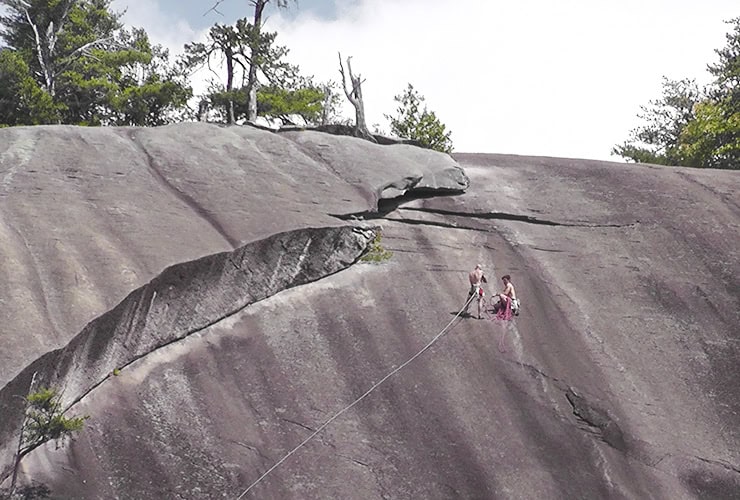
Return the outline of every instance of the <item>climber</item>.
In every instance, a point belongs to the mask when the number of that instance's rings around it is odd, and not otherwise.
[[[496,314],[497,319],[511,319],[512,315],[518,315],[519,303],[516,297],[516,293],[513,284],[512,285],[510,275],[505,275],[501,278],[504,284],[504,290],[499,294],[499,301],[494,306],[494,311]]]
[[[477,318],[482,320],[481,311],[484,293],[482,287],[482,283],[487,283],[487,280],[482,269],[481,264],[477,264],[474,270],[469,273],[469,279],[470,287],[466,304],[464,311],[464,314],[468,315],[468,309],[470,305],[475,299],[471,298],[477,294],[478,310]]]

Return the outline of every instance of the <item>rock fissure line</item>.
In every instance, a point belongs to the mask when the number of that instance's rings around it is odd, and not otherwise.
[[[722,467],[730,471],[740,474],[740,467],[734,465],[726,462],[722,460],[717,460],[707,459],[696,455],[692,455],[693,458],[706,463]]]
[[[565,392],[569,387],[569,386],[559,379],[551,376],[547,374],[539,368],[533,365],[519,361],[510,359],[500,358],[507,362],[515,364],[521,367],[526,369],[531,375],[535,376],[539,376],[547,380],[552,382],[557,388]]]
[[[212,326],[240,312],[253,303],[251,303],[227,313],[209,322],[203,326],[186,332],[180,337],[170,340],[155,347],[149,351],[135,357],[129,361],[117,367],[118,370],[122,370],[154,353],[166,348],[174,344],[185,340],[189,337],[202,331],[206,330]],[[90,388],[74,399],[65,407],[64,412],[68,411],[88,395],[113,376],[110,372],[103,378],[90,387]]]
[[[473,213],[438,209],[407,207],[399,207],[399,210],[423,212],[440,215],[489,220],[504,220],[522,222],[539,225],[562,227],[606,228],[623,228],[636,226],[640,221],[624,224],[604,224],[580,222],[560,222],[543,219],[525,215],[502,212],[487,212]]]
[[[348,456],[338,453],[337,452],[337,456],[345,459],[361,466],[372,469],[370,468],[372,467],[368,464]]]
[[[562,380],[549,375],[536,366],[518,361],[502,358],[503,360],[526,369],[530,376],[544,379],[563,392],[577,419],[589,427],[580,429],[585,433],[601,440],[616,450],[622,452],[626,458],[633,459],[644,465],[670,474],[670,471],[666,471],[657,467],[663,460],[674,454],[666,453],[656,460],[649,460],[645,457],[630,452],[627,445],[627,440],[618,424],[610,417],[607,411],[593,404],[585,397],[579,394],[570,386]],[[718,465],[728,466],[722,462],[717,462]],[[655,452],[651,452],[650,456],[655,456]],[[704,460],[709,463],[714,463],[709,460]],[[564,420],[568,423],[572,420]]]
[[[423,175],[416,180],[412,176],[405,179],[400,179],[394,182],[387,183],[377,191],[376,208],[369,210],[347,214],[335,214],[329,213],[326,215],[347,221],[358,221],[382,219],[392,212],[398,209],[405,203],[421,199],[435,198],[442,196],[456,196],[464,193],[465,189],[456,189],[440,187],[439,188],[421,187],[417,188],[416,185],[423,180]],[[400,191],[405,191],[403,195],[381,199],[380,194],[389,188],[393,188]],[[410,178],[414,186],[399,184],[403,181],[409,181]]]
[[[386,221],[402,223],[402,224],[427,226],[454,229],[474,231],[486,233],[494,233],[494,231],[490,229],[459,225],[455,223],[451,223],[427,221],[412,219],[403,219],[383,217],[382,219]]]
[[[181,201],[197,214],[199,218],[203,220],[207,223],[222,237],[228,242],[230,246],[234,249],[240,246],[240,242],[236,239],[230,236],[221,223],[214,218],[211,213],[202,206],[193,198],[179,189],[169,181],[156,165],[155,159],[139,139],[137,132],[133,132],[130,137],[135,146],[142,152],[147,160],[147,164],[150,171],[159,184]]]
[[[271,460],[263,454],[258,448],[242,442],[233,439],[229,439],[228,441],[251,451],[258,455],[261,458],[266,461],[267,461]]]
[[[415,211],[439,215],[466,218],[488,220],[501,220],[521,222],[537,225],[556,227],[599,228],[625,228],[636,227],[641,221],[624,224],[598,224],[562,222],[552,221],[519,214],[514,214],[503,212],[473,213],[460,212],[435,209],[404,207],[396,207],[397,210]],[[495,231],[478,227],[465,226],[454,222],[444,222],[413,219],[403,219],[386,217],[393,210],[387,211],[377,210],[343,215],[333,214],[327,215],[346,221],[357,221],[382,219],[412,225],[422,225],[455,229],[469,230],[490,233]],[[534,248],[538,250],[557,252],[561,250],[553,250]]]
[[[313,432],[316,430],[306,425],[301,423],[294,420],[282,417],[281,420],[282,420],[288,423],[298,426],[311,432]]]

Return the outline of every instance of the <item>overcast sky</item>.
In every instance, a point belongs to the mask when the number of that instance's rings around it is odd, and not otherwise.
[[[266,29],[278,32],[277,42],[290,48],[289,61],[320,80],[339,79],[337,52],[352,56],[353,69],[365,79],[363,86],[369,125],[377,123],[388,130],[385,114],[395,111],[394,97],[410,82],[426,97],[427,105],[451,131],[456,152],[487,152],[614,160],[622,160],[609,154],[612,146],[627,139],[629,130],[640,123],[636,116],[640,105],[660,96],[662,75],[673,79],[694,78],[702,85],[710,80],[706,65],[716,60],[714,49],[724,47],[730,26],[722,22],[740,15],[738,0],[506,0],[296,0],[286,12],[268,6]],[[210,0],[114,0],[114,9],[128,9],[123,21],[146,29],[153,41],[168,46],[173,53],[180,53],[184,43],[203,39],[209,27],[216,22],[229,23],[252,14],[248,0],[223,0],[216,11],[204,15],[214,3]],[[353,116],[350,106],[345,114]]]

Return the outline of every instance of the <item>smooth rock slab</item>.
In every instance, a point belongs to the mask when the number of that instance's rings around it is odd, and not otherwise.
[[[170,267],[146,285],[134,291],[115,308],[88,324],[65,348],[51,352],[34,362],[0,391],[0,478],[8,473],[22,423],[23,397],[27,394],[34,374],[36,387],[64,388],[62,401],[65,407],[81,398],[113,373],[161,347],[201,331],[250,304],[273,295],[279,291],[325,277],[349,266],[361,256],[375,236],[373,230],[350,227],[336,227],[298,230],[279,234],[247,245],[231,252],[224,252]]]
[[[353,213],[376,209],[376,191],[401,179],[412,178],[414,184],[434,184],[445,190],[465,176],[449,156],[408,146],[381,146],[353,137],[336,137],[317,132],[278,134],[252,127],[228,127],[198,123],[184,123],[158,128],[95,128],[64,126],[0,128],[0,280],[0,313],[5,323],[0,335],[0,386],[7,382],[36,357],[66,344],[91,319],[113,308],[121,299],[172,264],[239,247],[243,243],[292,229],[342,225],[341,221],[329,214]],[[326,142],[355,156],[329,162],[313,154]]]

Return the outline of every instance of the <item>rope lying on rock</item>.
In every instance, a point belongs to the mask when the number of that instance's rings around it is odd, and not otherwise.
[[[309,442],[330,424],[344,413],[356,405],[370,394],[387,380],[413,361],[432,346],[437,340],[443,336],[454,322],[477,296],[477,294],[473,294],[450,322],[429,342],[419,351],[406,361],[385,376],[371,387],[353,402],[336,413],[326,421],[315,431],[289,452],[265,472],[237,497],[237,500],[241,499],[253,488],[292,455]]]

